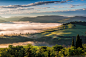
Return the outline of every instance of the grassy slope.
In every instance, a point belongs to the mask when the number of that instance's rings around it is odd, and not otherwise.
[[[72,25],[76,25],[76,27],[75,28],[58,29],[58,28],[55,28],[55,29],[50,29],[50,30],[47,30],[43,32],[38,34],[33,34],[35,36],[35,35],[38,36],[38,38],[42,36],[52,36],[53,37],[54,35],[60,35],[60,36],[76,36],[78,33],[81,37],[83,35],[85,36],[86,34],[85,33],[86,32],[86,26],[80,25],[79,24],[72,24]],[[62,25],[61,27],[63,27]],[[54,30],[56,30],[54,31]],[[67,25],[68,26],[68,25]],[[39,36],[38,35],[39,35]]]
[[[86,29],[86,26],[78,25],[77,24],[75,29],[71,28],[72,29],[66,29],[55,31],[50,33],[46,32],[48,33],[46,36],[58,35],[63,36],[76,36],[77,34],[81,35],[79,36],[86,35],[85,33]]]
[[[75,41],[76,39],[77,34],[79,34],[82,39],[83,43],[86,43],[85,39],[86,41],[86,32],[85,34],[86,30],[86,26],[84,25],[81,24],[83,23],[79,24],[81,23],[76,24],[78,23],[74,24],[71,25],[76,25],[76,27],[74,28],[69,28],[69,27],[65,29],[60,29],[56,28],[56,29],[47,30],[41,33],[32,35],[33,36],[34,36],[39,39],[36,40],[42,41],[49,42],[47,43],[54,44],[52,43],[56,44],[55,43],[63,45],[62,44],[70,45],[71,43],[72,37],[73,37]],[[67,27],[69,25],[68,23]],[[61,27],[63,27],[62,25]],[[86,23],[85,22],[85,24],[86,24]],[[82,37],[82,35],[83,35],[83,36]]]

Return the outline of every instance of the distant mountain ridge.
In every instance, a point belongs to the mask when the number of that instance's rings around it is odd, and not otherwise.
[[[65,23],[73,21],[86,21],[86,17],[80,16],[68,17],[60,16],[56,15],[46,16],[48,15],[44,16],[40,16],[34,17],[29,17],[17,16],[8,18],[4,18],[0,17],[1,20],[4,20],[9,22],[10,21],[29,21],[34,22],[47,23]]]
[[[34,18],[26,17],[25,17],[19,20],[20,21],[29,21],[34,22],[47,23],[54,23],[58,21],[59,20],[61,20],[68,17],[58,16],[39,16]],[[58,19],[58,20],[57,21],[57,19]]]
[[[39,16],[34,18],[26,17],[22,18],[18,21],[29,21],[34,22],[47,23],[64,23],[74,21],[86,21],[86,17],[80,16],[70,17],[58,16]]]

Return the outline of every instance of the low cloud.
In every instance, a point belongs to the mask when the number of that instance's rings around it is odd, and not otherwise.
[[[71,11],[84,10],[86,10],[86,8],[78,9],[72,9],[60,10],[53,10],[49,11],[45,10],[47,11],[39,10],[38,9],[40,8],[37,8],[33,10],[26,10],[22,9],[12,10],[4,10],[0,11],[0,14],[24,14],[28,13],[26,14],[37,13],[45,13],[52,12],[50,13],[55,12],[60,12]],[[51,9],[56,9],[54,8],[53,8]],[[40,9],[42,9],[41,7]],[[46,9],[45,7],[44,9]]]
[[[37,31],[43,30],[48,28],[58,26],[62,24],[58,23],[36,23],[22,22],[13,22],[13,24],[9,24],[5,23],[7,24],[3,23],[0,23],[0,34],[4,33],[3,34],[9,33],[7,34],[16,33],[28,33],[26,32],[32,33],[39,32]]]

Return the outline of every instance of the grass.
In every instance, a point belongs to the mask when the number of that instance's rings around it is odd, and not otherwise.
[[[76,28],[72,28],[68,29],[70,28],[61,30],[54,31],[50,33],[46,32],[42,33],[46,36],[51,36],[55,35],[66,36],[76,36],[78,33],[80,36],[84,35],[85,37],[86,33],[85,35],[86,30],[86,26],[80,25],[76,25]]]

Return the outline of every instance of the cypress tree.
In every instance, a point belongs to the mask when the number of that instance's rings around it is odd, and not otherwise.
[[[82,49],[82,39],[80,39],[79,34],[78,34],[76,38],[76,48],[81,47]]]
[[[80,39],[80,46],[82,49],[82,39]]]
[[[80,47],[79,46],[79,39],[80,41],[79,33],[76,38],[76,48]]]
[[[72,37],[72,46],[76,46],[74,44],[74,39]]]

